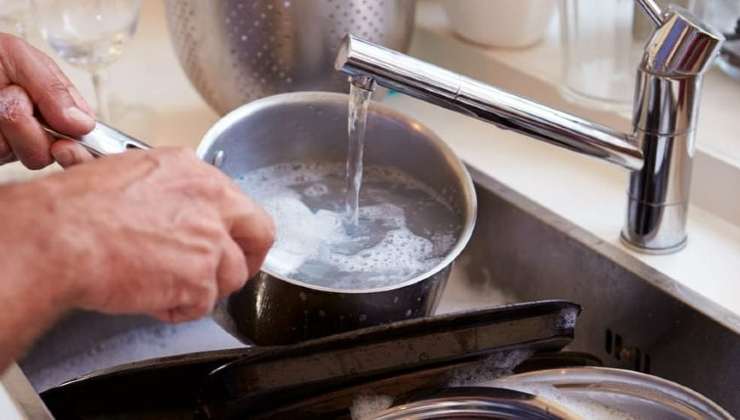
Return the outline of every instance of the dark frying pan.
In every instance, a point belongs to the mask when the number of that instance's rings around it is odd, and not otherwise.
[[[541,301],[510,305],[470,312],[449,314],[405,321],[363,329],[288,346],[258,347],[191,354],[129,364],[76,379],[41,393],[43,399],[57,419],[130,418],[236,418],[268,416],[271,411],[333,393],[328,412],[341,411],[356,394],[340,392],[369,383],[395,385],[394,392],[402,393],[448,381],[450,373],[461,367],[476,364],[493,354],[519,349],[534,352],[559,350],[572,340],[579,306],[565,301]],[[420,374],[407,381],[399,381],[394,378],[414,373]]]

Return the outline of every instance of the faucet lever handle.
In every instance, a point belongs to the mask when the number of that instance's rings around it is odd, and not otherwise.
[[[656,27],[661,25],[663,23],[664,13],[660,5],[654,0],[637,0],[637,2],[641,7],[644,13],[652,20]]]
[[[705,72],[719,52],[724,39],[720,32],[703,22],[689,11],[676,5],[671,5],[662,13],[660,22],[646,45],[641,66],[642,69],[656,75],[668,77],[679,77],[698,76]],[[653,13],[660,13],[649,5],[657,5],[654,0],[637,0],[649,16],[653,17]]]

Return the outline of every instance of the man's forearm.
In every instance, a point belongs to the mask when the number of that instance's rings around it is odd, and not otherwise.
[[[63,312],[62,304],[53,300],[43,289],[43,285],[36,286],[36,291],[22,284],[26,280],[8,274],[4,269],[0,277],[0,307],[3,314],[0,318],[0,372],[5,370],[10,363],[22,355],[30,346]]]
[[[36,184],[27,183],[0,187],[0,370],[4,369],[25,350],[69,307],[65,286],[60,279],[52,277],[50,267],[56,263],[48,257],[49,236],[52,222],[44,196],[46,192]],[[29,200],[29,195],[35,199]],[[25,194],[18,194],[21,190]]]

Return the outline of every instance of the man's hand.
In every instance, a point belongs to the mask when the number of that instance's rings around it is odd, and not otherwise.
[[[246,196],[221,172],[199,160],[192,152],[184,149],[159,149],[148,151],[134,151],[86,163],[35,181],[0,188],[0,265],[3,269],[3,283],[0,292],[4,315],[0,320],[0,367],[4,357],[14,357],[63,311],[76,307],[111,313],[145,313],[169,322],[194,319],[209,313],[216,299],[241,287],[247,278],[258,271],[273,240],[274,226],[269,216]]]
[[[35,115],[36,109],[49,126],[59,132],[72,136],[79,136],[87,133],[93,129],[95,124],[94,115],[89,106],[58,67],[53,60],[21,39],[7,34],[0,33],[0,164],[18,159],[29,169],[40,169],[50,164],[55,160],[65,167],[93,158],[84,148],[72,141],[66,140],[56,141],[43,131]]]
[[[92,131],[96,122],[89,107],[51,59],[16,37],[0,33],[0,164],[17,159],[31,169],[41,168],[57,160],[64,168],[86,160],[91,162],[28,183],[0,186],[0,302],[5,316],[0,316],[0,371],[65,311],[76,307],[117,314],[144,313],[172,323],[201,317],[209,312],[217,299],[234,291],[259,270],[274,237],[274,226],[269,216],[246,196],[223,173],[197,159],[192,152],[180,148],[130,152],[93,161],[91,155],[75,141],[54,140],[42,130],[37,114],[55,130],[74,137]]]
[[[239,289],[247,278],[258,271],[273,240],[274,228],[270,217],[254,203],[223,173],[199,160],[192,151],[185,149],[160,149],[146,152],[135,151],[78,166],[40,181],[41,186],[48,191],[47,202],[31,199],[36,208],[34,217],[37,236],[30,239],[42,245],[44,266],[39,282],[52,278],[74,295],[72,302],[80,307],[111,313],[146,313],[165,321],[174,322],[195,319],[207,314],[217,299]]]

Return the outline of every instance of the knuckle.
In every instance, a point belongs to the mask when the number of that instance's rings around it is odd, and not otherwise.
[[[198,302],[207,297],[213,294],[215,287],[214,285],[215,281],[215,276],[212,272],[209,277],[201,277],[194,285],[191,292],[193,297],[193,303]]]
[[[48,150],[37,147],[32,148],[28,148],[18,152],[17,155],[20,161],[28,168],[34,170],[42,169],[54,162],[53,158]]]
[[[197,160],[197,159],[193,150],[189,148],[185,147],[170,147],[168,148],[163,148],[162,153],[173,159],[174,159],[178,162],[184,163],[190,161]]]
[[[27,100],[29,98],[25,90],[20,86],[15,84],[11,84],[4,88],[2,92],[6,93],[11,96],[15,97],[24,98]]]
[[[18,72],[15,63],[15,58],[29,47],[27,43],[20,38],[10,34],[4,33],[0,33],[0,70],[4,71],[6,75],[10,75],[11,79]]]
[[[63,79],[51,79],[46,86],[47,88],[47,94],[56,96],[62,94],[67,94],[69,86]]]
[[[212,309],[215,304],[217,293],[215,287],[208,287],[198,294],[198,299],[194,302],[189,305],[190,311],[189,311],[194,318],[199,318],[203,316],[208,314]]]
[[[202,318],[207,315],[211,310],[210,306],[202,305],[197,305],[186,308],[188,309],[183,309],[181,319],[183,321],[192,321],[197,319]]]
[[[200,264],[197,270],[194,270],[194,276],[193,283],[200,293],[207,293],[211,287],[212,288],[217,275],[218,261],[215,250],[209,250],[207,255]]]
[[[7,52],[10,52],[19,48],[25,47],[26,43],[20,38],[11,34],[3,33],[0,37],[0,42]]]
[[[173,306],[184,306],[192,304],[194,300],[197,295],[192,289],[186,285],[181,285],[175,287],[173,293],[171,294],[172,298],[171,300],[168,300],[169,304]]]
[[[212,281],[201,278],[197,281],[193,280],[193,281],[177,293],[177,298],[171,302],[171,306],[182,308],[191,308],[204,307],[208,310],[215,300],[217,292],[215,287]]]
[[[201,318],[209,314],[214,306],[215,299],[208,301],[194,306],[191,313],[194,319]]]
[[[29,118],[32,114],[32,106],[29,98],[26,92],[20,87],[16,85],[12,85],[5,88],[0,91],[0,122],[14,124],[22,122],[25,118]]]
[[[213,180],[214,186],[219,197],[222,197],[223,199],[232,200],[236,192],[230,180],[224,176],[219,175],[211,178]]]
[[[12,56],[19,48],[23,48],[25,43],[19,38],[13,35],[6,33],[0,33],[0,51],[4,53],[3,56]]]
[[[214,205],[229,199],[232,193],[230,186],[221,176],[204,176],[196,178],[196,182],[200,185],[201,190],[205,199],[212,200]]]
[[[20,158],[21,162],[29,169],[36,170],[44,168],[54,162],[50,154],[45,155],[40,153],[36,153],[31,155],[27,155]]]

